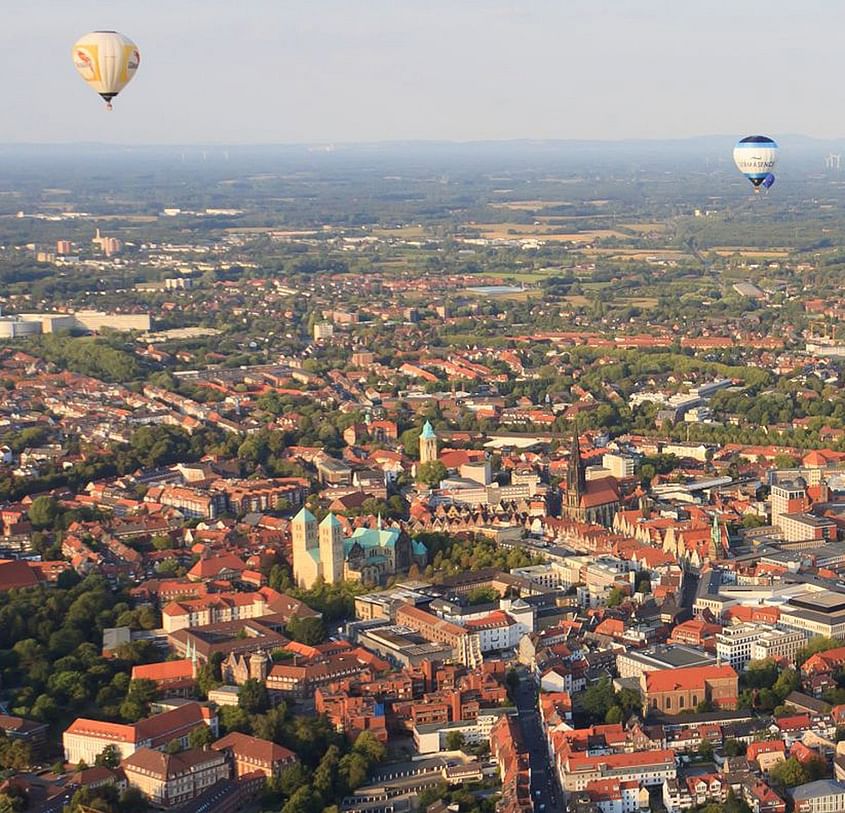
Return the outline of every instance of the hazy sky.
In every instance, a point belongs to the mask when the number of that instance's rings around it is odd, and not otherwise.
[[[828,137],[845,136],[845,51],[840,44],[845,24],[845,4],[828,0],[769,0],[765,3],[730,0],[72,0],[2,0],[4,20],[0,32],[0,92],[3,96],[0,141],[88,141],[154,143],[256,143],[369,141],[403,139],[658,138],[705,134],[798,133]],[[79,35],[95,28],[115,28],[134,38],[142,51],[141,69],[109,113],[77,76],[70,59],[70,47]]]

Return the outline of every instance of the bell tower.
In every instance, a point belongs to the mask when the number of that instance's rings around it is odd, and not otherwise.
[[[423,464],[436,461],[438,458],[438,447],[437,436],[430,422],[427,420],[423,427],[419,440],[420,462]]]

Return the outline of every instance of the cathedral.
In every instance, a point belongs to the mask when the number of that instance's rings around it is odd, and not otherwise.
[[[299,587],[309,590],[320,578],[327,583],[337,583],[344,580],[356,581],[368,585],[375,585],[385,582],[390,577],[408,570],[413,563],[423,568],[427,560],[427,550],[421,542],[413,541],[397,527],[383,528],[380,518],[376,528],[358,527],[349,537],[345,537],[340,521],[330,512],[319,524],[311,512],[303,507],[291,523],[294,580]]]
[[[573,433],[568,470],[566,491],[563,503],[563,515],[578,521],[611,526],[615,515],[620,507],[620,499],[616,478],[609,476],[587,480],[584,463],[581,458],[577,426]]]

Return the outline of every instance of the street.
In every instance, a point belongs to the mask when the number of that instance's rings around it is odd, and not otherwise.
[[[531,770],[531,792],[535,810],[545,813],[558,813],[563,811],[561,796],[554,774],[549,764],[546,745],[538,710],[535,703],[536,688],[532,679],[521,671],[519,685],[516,691],[517,708],[525,742],[529,755]]]

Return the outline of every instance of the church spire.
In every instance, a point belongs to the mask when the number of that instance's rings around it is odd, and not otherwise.
[[[586,484],[585,471],[581,459],[578,427],[577,422],[574,425],[568,470],[567,487],[569,504],[576,504],[580,503],[580,499],[586,489]]]

